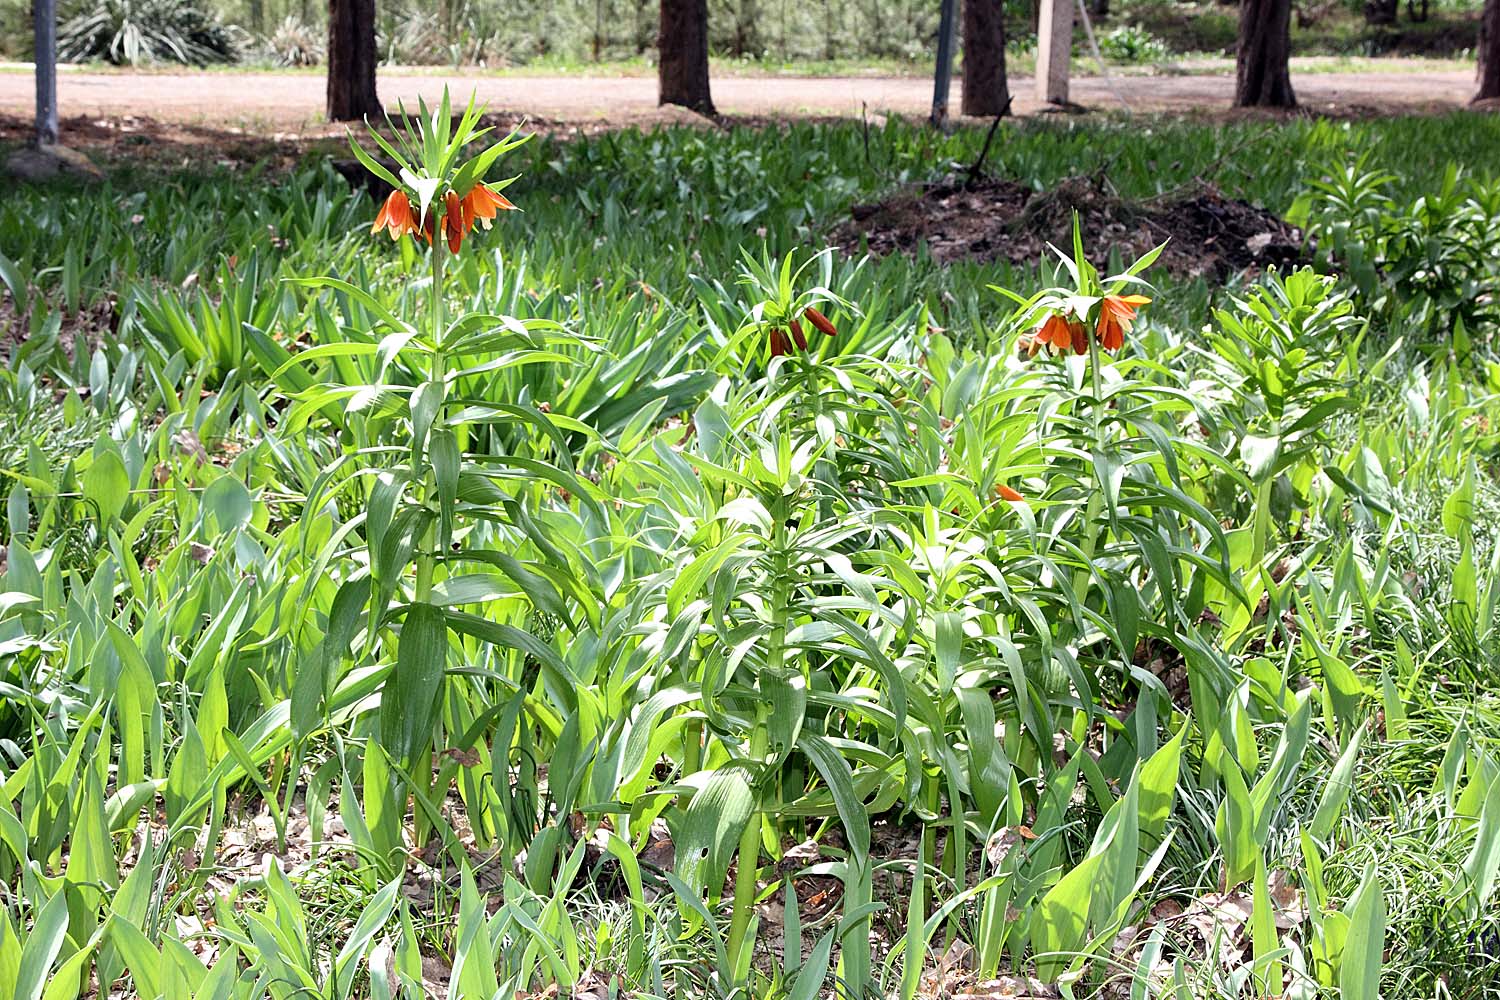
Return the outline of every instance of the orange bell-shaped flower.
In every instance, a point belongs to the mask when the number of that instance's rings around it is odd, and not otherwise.
[[[376,217],[371,229],[372,235],[383,229],[387,229],[393,241],[398,240],[404,235],[418,231],[417,223],[413,215],[410,200],[404,192],[398,189],[389,195]]]
[[[1121,296],[1117,295],[1106,295],[1101,302],[1099,318],[1095,330],[1101,347],[1108,351],[1116,351],[1123,347],[1125,333],[1130,330],[1137,315],[1138,309],[1152,300],[1144,296],[1136,295]]]

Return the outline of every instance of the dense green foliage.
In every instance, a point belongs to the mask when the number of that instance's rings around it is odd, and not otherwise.
[[[523,145],[503,162],[518,206],[433,273],[424,246],[368,235],[377,205],[316,163],[287,176],[119,169],[98,189],[26,189],[0,204],[0,279],[14,336],[0,386],[5,558],[0,603],[0,981],[26,1000],[83,995],[92,975],[146,997],[416,997],[509,998],[559,984],[656,996],[864,994],[931,995],[938,956],[965,942],[973,979],[1028,973],[1086,996],[1480,997],[1495,992],[1500,803],[1497,656],[1500,371],[1494,359],[1497,209],[1493,177],[1444,172],[1500,145],[1492,115],[1348,124],[1014,124],[990,167],[1039,186],[1096,171],[1128,198],[1202,180],[1302,218],[1322,239],[1319,268],[1210,285],[1146,271],[1153,298],[1117,356],[1017,357],[1042,314],[1098,287],[1076,251],[1020,269],[820,255],[821,233],[855,201],[972,160],[982,134],[798,125],[778,131],[624,133]],[[767,340],[814,303],[839,331],[777,357]],[[1108,276],[1131,265],[1084,231],[1081,249]]]

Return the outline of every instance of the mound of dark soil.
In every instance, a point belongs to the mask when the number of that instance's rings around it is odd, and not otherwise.
[[[1069,250],[1074,211],[1080,216],[1086,249],[1100,263],[1108,250],[1118,250],[1126,263],[1161,243],[1167,244],[1157,266],[1177,275],[1225,277],[1241,271],[1297,265],[1307,259],[1300,231],[1268,212],[1241,200],[1229,198],[1206,184],[1190,192],[1142,202],[1119,199],[1088,178],[1072,178],[1044,193],[1007,180],[947,181],[905,190],[880,203],[853,205],[850,220],[836,226],[830,237],[847,252],[914,253],[923,243],[938,262],[967,260],[1033,263],[1050,253],[1047,243]]]

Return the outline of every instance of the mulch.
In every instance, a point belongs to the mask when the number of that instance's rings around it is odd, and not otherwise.
[[[1208,183],[1143,202],[1114,195],[1104,178],[1072,177],[1045,192],[1006,179],[958,177],[899,190],[879,203],[852,205],[850,218],[833,227],[831,241],[849,253],[916,254],[921,246],[940,264],[960,261],[1032,263],[1051,253],[1048,244],[1070,251],[1074,212],[1081,222],[1086,250],[1098,256],[1117,249],[1126,264],[1159,244],[1166,244],[1157,266],[1175,275],[1211,277],[1220,280],[1241,272],[1294,266],[1309,259],[1301,232],[1265,209],[1226,195]]]

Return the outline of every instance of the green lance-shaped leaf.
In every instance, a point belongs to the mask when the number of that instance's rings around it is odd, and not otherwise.
[[[401,630],[396,665],[384,685],[380,714],[381,740],[391,757],[409,765],[420,755],[430,740],[445,670],[447,650],[447,622],[442,610],[430,604],[414,603],[408,607]]]
[[[736,767],[714,772],[693,796],[673,833],[676,846],[677,873],[699,897],[708,886],[717,889],[723,885],[725,874],[746,823],[752,820],[754,797],[743,772]],[[745,863],[755,864],[754,858]]]
[[[1218,809],[1215,819],[1215,831],[1224,855],[1224,884],[1228,887],[1236,886],[1250,876],[1259,853],[1256,849],[1254,835],[1255,821],[1250,792],[1238,766],[1226,753],[1222,759],[1225,796]]]
[[[1366,867],[1360,886],[1344,911],[1348,918],[1348,928],[1338,978],[1340,1000],[1379,1000],[1380,972],[1382,968],[1387,916],[1385,898],[1374,862]]]
[[[131,484],[123,461],[115,451],[107,450],[99,453],[82,477],[83,496],[85,500],[97,505],[101,518],[107,522],[119,517],[128,499]]]
[[[1269,891],[1269,877],[1265,863],[1263,858],[1257,860],[1253,891],[1253,902],[1251,936],[1255,975],[1263,984],[1261,995],[1274,996],[1281,994],[1284,983],[1283,965],[1279,956],[1280,943],[1275,921],[1275,915]]]
[[[1317,809],[1309,828],[1311,833],[1320,840],[1327,840],[1332,833],[1352,790],[1354,772],[1366,728],[1362,725],[1356,732],[1330,774],[1319,801]]]
[[[1500,777],[1490,781],[1475,833],[1475,843],[1463,866],[1471,894],[1470,911],[1478,912],[1488,902],[1500,869]]]
[[[17,976],[13,986],[15,1000],[40,1000],[51,966],[61,951],[67,938],[68,916],[66,893],[59,891],[43,905],[21,951]]]
[[[1162,837],[1171,808],[1180,771],[1181,752],[1188,726],[1184,724],[1175,737],[1156,751],[1143,766],[1139,777],[1140,789],[1139,812],[1141,840],[1147,845],[1154,844]]]

